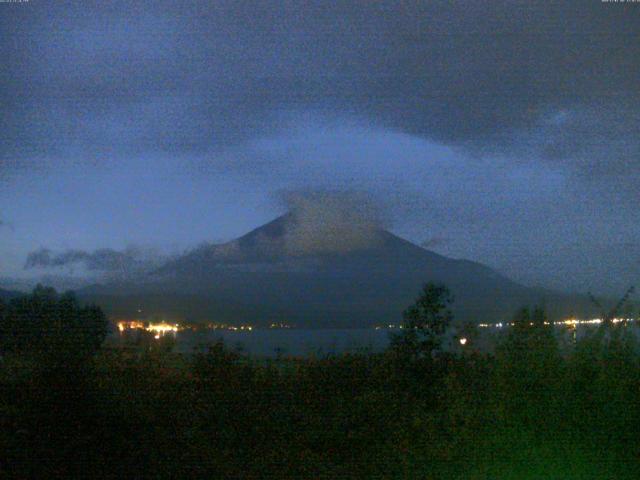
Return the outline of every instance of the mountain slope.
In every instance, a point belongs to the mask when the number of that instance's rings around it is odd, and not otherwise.
[[[280,322],[313,327],[366,327],[376,324],[399,323],[404,308],[414,301],[424,283],[430,281],[445,283],[455,296],[454,312],[460,321],[493,322],[507,320],[521,305],[545,303],[554,315],[567,314],[568,299],[555,294],[521,286],[487,267],[471,261],[450,259],[419,247],[384,230],[370,227],[347,229],[342,226],[334,228],[323,224],[305,225],[291,213],[280,217],[226,244],[202,246],[166,264],[142,282],[97,287],[81,293],[106,306],[111,313],[126,314],[137,310],[199,321],[247,322],[259,325]]]

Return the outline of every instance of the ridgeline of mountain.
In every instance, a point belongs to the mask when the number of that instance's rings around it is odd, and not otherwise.
[[[334,225],[320,221],[310,224],[290,212],[226,244],[201,246],[167,263],[143,281],[95,286],[80,292],[82,296],[103,305],[112,315],[135,315],[140,308],[146,314],[155,314],[194,321],[241,322],[262,325],[279,322],[309,327],[367,327],[378,324],[399,323],[403,310],[414,301],[424,283],[431,281],[447,284],[455,296],[454,312],[458,321],[492,322],[505,321],[522,305],[545,304],[552,316],[574,313],[575,300],[539,289],[528,288],[514,282],[483,265],[471,261],[451,259],[422,248],[373,225]]]

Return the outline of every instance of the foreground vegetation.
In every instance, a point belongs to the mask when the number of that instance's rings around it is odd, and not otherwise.
[[[447,290],[426,286],[421,299],[404,314],[409,333],[395,339],[387,353],[372,355],[345,355],[311,359],[256,360],[227,350],[222,344],[213,345],[208,353],[189,357],[174,354],[161,341],[130,349],[99,348],[107,327],[100,310],[80,308],[71,296],[59,296],[44,288],[1,309],[0,422],[0,477],[27,478],[313,478],[574,479],[638,478],[640,467],[640,360],[631,327],[606,325],[576,343],[569,351],[561,349],[552,329],[544,323],[544,312],[523,310],[491,354],[475,352],[471,341],[460,353],[441,352],[438,339],[449,320]],[[39,322],[40,332],[25,328],[27,317]],[[81,333],[66,337],[64,325],[75,325]]]

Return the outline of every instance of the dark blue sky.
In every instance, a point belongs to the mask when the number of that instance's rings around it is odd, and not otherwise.
[[[593,2],[372,2],[192,2],[170,1],[112,2],[32,0],[26,3],[0,3],[0,62],[0,279],[31,278],[46,274],[79,276],[88,268],[98,275],[112,267],[89,262],[100,251],[135,259],[175,253],[204,242],[231,239],[285,211],[287,192],[346,193],[373,201],[388,229],[444,254],[481,261],[525,283],[572,290],[619,291],[640,277],[639,166],[640,5]],[[49,249],[49,259],[75,251],[66,265],[24,269],[29,252]]]

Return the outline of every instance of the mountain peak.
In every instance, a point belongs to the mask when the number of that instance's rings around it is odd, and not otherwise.
[[[286,320],[301,325],[320,327],[339,326],[366,326],[377,323],[397,323],[402,311],[412,302],[425,282],[443,283],[451,289],[455,297],[454,312],[461,321],[492,322],[505,320],[521,305],[541,303],[541,292],[521,286],[484,265],[475,262],[451,259],[419,247],[371,223],[365,222],[353,224],[349,220],[329,223],[325,217],[311,218],[287,213],[228,243],[204,245],[166,264],[143,284],[131,285],[119,290],[107,288],[100,296],[119,304],[118,295],[135,293],[136,302],[145,305],[145,310],[201,319],[224,318],[228,321],[251,321],[255,323]]]

